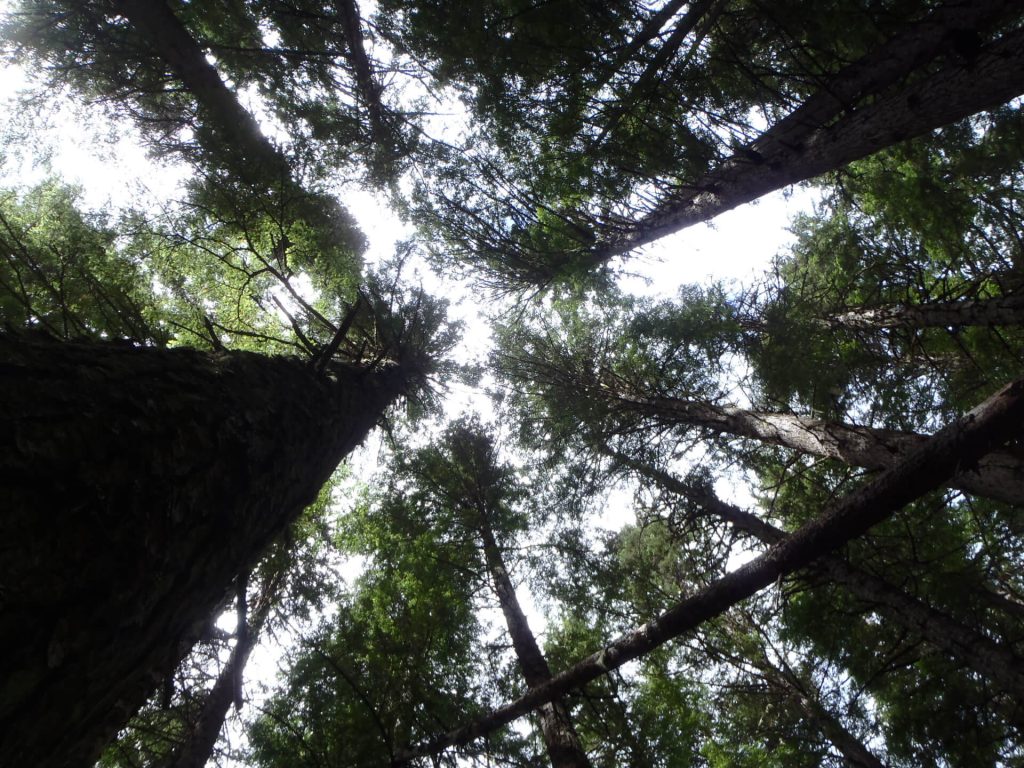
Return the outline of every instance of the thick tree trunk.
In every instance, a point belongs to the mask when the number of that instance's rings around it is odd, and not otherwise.
[[[601,388],[601,395],[639,413],[658,420],[704,428],[723,434],[752,439],[812,455],[839,460],[853,466],[877,469],[889,467],[929,439],[926,435],[853,425],[791,414],[753,411],[733,406],[722,406],[707,402],[663,397],[645,398]],[[1014,452],[1000,449],[983,458],[975,465],[964,464],[949,482],[952,487],[974,494],[1016,504],[1024,504],[1024,461]]]
[[[532,689],[526,695],[467,724],[400,754],[395,763],[407,762],[417,756],[434,754],[450,746],[465,744],[507,724],[542,705],[550,702],[712,619],[781,578],[826,555],[893,514],[898,509],[927,492],[943,485],[961,463],[974,463],[993,448],[1024,435],[1024,378],[1014,382],[913,450],[895,466],[831,506],[821,517],[807,524],[757,558],[691,596],[643,626],[624,635],[577,664],[553,676],[550,682]]]
[[[837,555],[819,557],[813,566],[858,599],[886,608],[887,617],[917,634],[934,647],[948,654],[970,668],[1018,701],[1024,702],[1024,661],[1010,649],[903,591],[883,579],[855,567]],[[686,498],[707,513],[770,546],[785,541],[787,534],[751,513],[722,501],[711,491],[683,481],[666,472],[631,459],[618,452],[608,451],[609,455],[668,491]]]
[[[183,656],[238,574],[248,572],[263,551],[310,502],[341,459],[363,440],[387,404],[402,392],[406,376],[399,368],[377,372],[337,369],[319,376],[300,360],[243,353],[208,353],[91,343],[65,343],[27,334],[0,335],[0,583],[0,765],[87,766]]]
[[[885,306],[870,308],[858,308],[831,315],[823,321],[827,326],[863,330],[874,330],[888,328],[951,328],[971,326],[1024,326],[1024,295],[1012,295],[983,299],[965,299],[948,302],[935,302],[917,305]]]
[[[479,532],[487,565],[524,679],[530,688],[549,682],[551,678],[550,669],[539,647],[518,601],[501,553],[488,523],[485,510],[479,510]],[[544,742],[554,768],[590,768],[591,764],[576,733],[569,711],[561,699],[542,704],[538,709]]]
[[[964,55],[958,54],[948,35],[974,33],[973,27],[937,25],[922,35],[919,45],[907,40],[905,55],[879,57],[871,54],[836,76],[837,89],[825,88],[750,145],[666,201],[640,221],[625,228],[622,233],[596,246],[586,257],[596,265],[784,187],[829,172],[892,145],[1010,101],[1024,92],[1024,30],[1015,30]],[[947,65],[902,87],[886,90],[887,85],[899,83],[940,50],[947,53]],[[978,3],[982,18],[1000,14],[1011,3]],[[958,14],[965,17],[972,15],[968,3],[959,4]],[[900,45],[889,45],[884,51],[899,51]]]

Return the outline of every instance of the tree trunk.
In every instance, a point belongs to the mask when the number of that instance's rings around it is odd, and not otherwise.
[[[389,179],[395,175],[394,161],[401,151],[397,143],[398,134],[389,126],[386,110],[380,98],[383,88],[375,76],[363,42],[360,10],[356,0],[342,0],[337,5],[346,40],[346,57],[352,69],[357,88],[356,93],[367,109],[371,136],[379,152],[379,156],[384,164],[381,170]]]
[[[1024,30],[1016,29],[962,57],[948,41],[948,34],[970,32],[974,29],[937,25],[921,44],[920,56],[867,56],[834,78],[842,95],[850,94],[852,100],[823,95],[832,90],[828,86],[759,138],[693,184],[681,189],[641,220],[624,228],[620,234],[596,246],[586,257],[594,266],[779,189],[829,172],[895,144],[1010,101],[1024,92]],[[885,91],[884,86],[901,81],[940,50],[948,52],[946,66],[901,88]],[[997,15],[984,3],[985,16]],[[862,104],[865,94],[874,99]],[[1010,4],[996,2],[1005,9]]]
[[[549,682],[551,678],[550,669],[539,647],[518,601],[501,553],[488,522],[485,510],[480,509],[478,531],[480,535],[486,562],[524,679],[530,688]],[[538,708],[544,742],[554,768],[590,768],[591,764],[576,733],[569,711],[560,698],[542,705]]]
[[[811,694],[812,684],[798,676],[787,666],[781,669],[775,667],[766,657],[752,660],[753,664],[765,675],[766,679],[794,703],[803,714],[840,753],[849,768],[886,768],[884,763],[878,758],[853,734],[847,729],[839,719],[824,707],[817,696]]]
[[[276,536],[311,502],[340,460],[363,440],[383,410],[405,388],[406,372],[396,367],[377,372],[340,368],[320,376],[298,359],[81,342],[64,343],[32,334],[0,334],[0,545],[0,765],[90,766],[99,752],[185,654],[239,573],[246,573]]]
[[[644,398],[602,387],[601,395],[641,414],[661,421],[704,428],[719,433],[752,439],[812,455],[839,460],[853,466],[877,469],[890,467],[915,448],[927,442],[927,435],[853,425],[791,414],[753,411],[733,406],[722,406],[707,402],[664,397]],[[1024,504],[1024,463],[1016,452],[999,449],[974,464],[963,464],[951,479],[950,486],[966,492],[1015,504]]]
[[[728,609],[785,576],[826,555],[888,517],[904,505],[945,483],[960,463],[973,463],[997,446],[1024,435],[1024,379],[1017,380],[907,454],[899,463],[829,507],[822,516],[808,523],[762,555],[687,598],[648,623],[616,639],[606,647],[552,677],[551,681],[530,690],[527,694],[463,726],[440,735],[397,756],[395,762],[400,764],[419,756],[433,754],[451,746],[466,744],[585,684],[724,613]]]
[[[204,768],[212,755],[232,704],[239,710],[242,704],[242,685],[245,666],[274,604],[277,590],[285,574],[283,568],[270,577],[261,591],[254,615],[249,619],[244,603],[240,603],[238,609],[238,624],[235,635],[236,643],[213,686],[207,694],[198,718],[179,746],[155,768]],[[239,594],[240,601],[244,592],[244,581]]]
[[[886,617],[917,634],[934,647],[948,654],[993,683],[995,687],[1009,694],[1017,701],[1024,702],[1024,662],[1010,649],[927,604],[880,578],[853,566],[840,556],[828,555],[817,560],[813,566],[858,599],[887,608]],[[608,455],[656,483],[667,491],[687,498],[707,513],[770,546],[780,543],[788,537],[786,533],[749,512],[722,501],[711,491],[680,480],[666,472],[631,459],[618,452],[607,451]]]
[[[971,326],[1024,326],[1024,295],[1012,295],[983,299],[965,299],[948,302],[935,302],[917,305],[882,306],[871,308],[857,308],[828,316],[824,322],[827,326],[863,330],[874,330],[888,328],[951,328]]]
[[[163,0],[116,0],[115,7],[135,28],[196,100],[200,107],[207,129],[215,133],[224,152],[235,155],[232,170],[248,183],[279,183],[290,178],[290,171],[283,155],[264,135],[254,117],[244,109],[207,58],[202,48]]]

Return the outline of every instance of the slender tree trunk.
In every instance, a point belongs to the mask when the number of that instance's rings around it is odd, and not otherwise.
[[[826,555],[815,561],[814,567],[858,599],[886,608],[889,619],[918,634],[934,647],[948,654],[992,682],[1001,690],[1024,702],[1024,661],[1010,649],[903,591],[883,579],[855,567],[838,555]],[[788,534],[751,513],[722,501],[711,490],[688,483],[660,469],[631,459],[620,452],[607,450],[608,455],[670,492],[686,498],[709,514],[769,546],[785,541]]]
[[[90,766],[100,751],[186,653],[238,574],[248,572],[265,549],[312,500],[340,460],[363,440],[385,407],[404,390],[407,375],[397,367],[378,372],[336,368],[320,376],[299,359],[82,342],[66,343],[30,334],[4,334],[0,336],[0,580],[0,765]]]
[[[242,178],[251,183],[290,179],[290,171],[283,156],[261,131],[254,117],[245,110],[206,57],[205,53],[164,0],[116,0],[114,6],[135,28],[198,102],[208,128],[218,136],[225,152],[238,155],[231,168]]]
[[[878,57],[870,54],[834,79],[844,85],[837,90],[856,99],[877,93],[874,99],[851,110],[852,103],[825,95],[813,98],[763,135],[691,185],[678,191],[644,218],[593,248],[586,258],[595,265],[720,214],[783,187],[815,177],[896,144],[1012,100],[1024,91],[1024,30],[1016,29],[966,55],[960,57],[944,35],[973,30],[953,27],[943,31],[941,25],[922,42],[922,56]],[[938,46],[949,53],[946,66],[905,86],[885,91],[885,87],[916,71],[919,59],[927,61]]]
[[[641,414],[661,421],[704,428],[718,433],[752,439],[812,455],[839,460],[853,466],[877,469],[890,467],[915,448],[925,443],[929,438],[922,434],[866,427],[783,413],[753,411],[733,406],[722,406],[707,402],[663,397],[645,398],[601,387],[601,395]],[[1015,452],[1001,450],[984,457],[976,465],[964,464],[951,479],[950,486],[970,493],[1015,504],[1024,504],[1024,462]]]
[[[960,463],[973,463],[997,446],[1024,434],[1024,379],[1017,380],[907,454],[899,463],[833,505],[820,517],[808,523],[757,558],[694,594],[648,623],[610,643],[607,647],[552,677],[551,681],[530,690],[527,694],[471,722],[399,754],[395,762],[400,763],[472,741],[585,684],[724,613],[728,609],[778,580],[831,552],[893,514],[897,509],[947,482]]]
[[[389,126],[386,110],[380,98],[383,88],[375,76],[363,42],[360,10],[356,0],[340,0],[338,7],[346,39],[347,59],[352,67],[359,97],[367,111],[371,135],[384,164],[382,171],[389,176],[394,175],[393,161],[399,153],[399,148],[396,143],[396,135]]]
[[[478,529],[487,565],[524,679],[530,688],[549,682],[551,678],[550,669],[539,647],[518,601],[501,553],[487,519],[486,510],[480,508]],[[590,768],[591,764],[576,733],[569,711],[561,699],[556,699],[538,708],[544,742],[554,768]]]
[[[787,666],[780,669],[770,662],[766,657],[750,660],[765,676],[767,680],[793,702],[803,714],[840,753],[850,768],[886,768],[885,764],[866,747],[863,742],[847,729],[840,720],[823,706],[818,696],[811,692],[812,684],[798,675]]]
[[[263,589],[251,619],[240,604],[238,612],[238,626],[236,630],[236,644],[213,686],[207,695],[198,719],[185,740],[169,757],[153,768],[204,768],[212,755],[232,704],[240,708],[242,700],[242,685],[245,666],[274,604],[275,593],[284,575],[282,570],[270,578]]]
[[[610,134],[616,130],[624,115],[645,97],[646,93],[661,74],[663,69],[677,54],[687,37],[710,13],[712,23],[725,4],[725,0],[696,0],[690,3],[687,11],[636,80],[628,93],[612,105],[607,116],[607,122],[596,141],[598,145]],[[699,45],[700,33],[694,47]]]
[[[609,63],[606,72],[594,83],[591,93],[596,96],[602,88],[606,86],[630,59],[634,56],[646,45],[661,36],[663,27],[687,4],[687,0],[670,0],[663,7],[650,16],[634,37],[619,50],[608,56]]]

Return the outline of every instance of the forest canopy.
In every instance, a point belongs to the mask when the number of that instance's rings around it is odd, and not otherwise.
[[[0,135],[0,693],[0,765],[110,768],[420,766],[996,768],[1024,760],[1024,9],[1014,0],[656,0],[377,0],[215,0],[13,0],[0,6],[0,50],[9,69],[25,76]],[[688,281],[696,257],[723,263],[742,256],[723,247],[694,254],[676,236],[783,193],[805,200],[775,258],[747,279]],[[111,171],[74,179],[60,153],[74,140]],[[653,245],[664,245],[653,289],[636,288]],[[383,256],[371,247],[388,229],[394,250]],[[145,152],[125,174],[126,144]],[[366,218],[367,200],[388,217]]]

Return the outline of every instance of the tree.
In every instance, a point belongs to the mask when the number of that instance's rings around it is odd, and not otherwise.
[[[994,642],[987,636],[955,620],[880,578],[849,563],[841,557],[827,556],[818,559],[813,567],[827,577],[830,582],[869,604],[884,607],[890,620],[922,635],[926,641],[951,654],[1008,693],[1024,684],[1024,665],[1011,648]],[[720,500],[711,489],[698,483],[687,483],[658,468],[630,458],[616,451],[608,451],[614,460],[671,493],[676,494],[703,514],[712,516],[768,546],[784,540],[786,533],[752,514]],[[779,511],[780,517],[791,518],[785,511]]]
[[[632,660],[715,617],[779,578],[807,565],[864,532],[874,524],[887,518],[893,511],[944,482],[938,475],[952,472],[960,458],[969,456],[973,459],[1019,432],[1020,409],[1024,409],[1023,382],[1014,382],[959,422],[953,422],[891,469],[834,504],[832,508],[750,562],[679,603],[650,622],[626,634],[516,700],[458,729],[439,735],[415,749],[398,755],[403,761],[422,754],[433,754],[448,746],[467,743],[553,699]]]
[[[155,0],[27,0],[3,22],[7,55],[45,71],[48,85],[138,126],[153,152],[190,169],[182,198],[154,211],[84,213],[60,181],[3,194],[0,210],[1,419],[0,762],[64,765],[90,761],[138,710],[102,764],[201,762],[212,754],[257,632],[298,612],[289,678],[254,718],[245,759],[265,766],[536,761],[545,748],[555,765],[906,764],[965,766],[1009,763],[1020,756],[1021,608],[1020,362],[1021,8],[1008,0],[780,3],[487,0],[466,8],[425,0],[384,0],[368,15],[352,0],[329,7],[304,0],[201,3]],[[330,552],[310,580],[277,558],[310,534],[296,520],[338,463],[400,396],[422,414],[433,400],[427,380],[453,374],[443,303],[399,286],[398,275],[421,247],[408,242],[373,275],[361,270],[366,240],[338,196],[354,180],[389,192],[442,270],[467,269],[517,303],[489,368],[505,391],[500,416],[518,427],[528,466],[513,472],[477,425],[463,422],[432,443],[423,427],[350,516],[316,521]],[[795,223],[797,243],[758,287],[688,287],[674,302],[646,303],[618,295],[610,263],[646,243],[800,180],[825,190],[823,207]],[[602,536],[582,522],[622,488],[633,491],[638,523]],[[516,593],[521,568],[554,616],[543,650]],[[715,476],[753,480],[760,518],[708,491]],[[458,98],[467,108],[464,132],[435,139],[437,115]],[[477,613],[494,593],[512,644],[488,636]],[[368,566],[350,586],[337,583],[341,553],[358,554]],[[233,639],[211,630],[213,616],[232,607],[239,617]],[[535,715],[540,737],[501,727],[521,715]],[[695,482],[672,474],[697,460],[707,469]]]
[[[624,318],[624,335],[615,338],[612,324],[619,319],[614,308],[603,314],[608,320],[593,322],[584,306],[569,306],[560,324],[543,318],[544,329],[537,333],[524,325],[510,329],[504,349],[497,352],[495,361],[526,397],[535,396],[538,416],[558,425],[558,429],[588,428],[623,434],[641,430],[656,432],[674,429],[692,429],[753,440],[862,467],[877,468],[889,466],[894,459],[927,438],[920,434],[851,424],[782,412],[770,412],[719,404],[715,386],[699,368],[701,357],[714,355],[689,333],[681,310],[656,308],[646,311],[635,310]],[[1018,504],[1024,498],[1019,459],[1011,453],[996,451],[952,481],[956,488]]]
[[[710,10],[704,3],[692,6],[663,45],[637,46],[600,36],[584,42],[571,79],[561,79],[553,67],[517,81],[504,60],[483,56],[470,58],[486,75],[477,80],[533,87],[512,130],[504,124],[505,111],[490,110],[489,87],[474,91],[481,132],[466,143],[471,162],[442,163],[436,182],[423,188],[422,220],[438,232],[452,251],[494,275],[495,282],[568,283],[634,249],[788,185],[820,176],[885,148],[1011,100],[1020,93],[1016,10],[999,1],[990,3],[951,2],[926,10],[908,5],[878,15],[837,2],[809,16],[797,3],[766,10],[756,5]],[[528,7],[510,16],[485,17],[479,26],[493,50],[525,43],[548,28],[543,14]],[[454,67],[458,55],[417,26],[402,39]],[[632,17],[628,23],[641,30],[662,20]],[[607,58],[620,65],[609,85]],[[758,130],[751,114],[761,116],[770,127]],[[627,61],[615,57],[619,48],[636,55]],[[563,3],[567,16],[577,10],[577,3]]]
[[[506,536],[509,532],[510,503],[524,492],[518,488],[509,468],[498,465],[494,444],[476,423],[457,423],[445,435],[442,452],[423,451],[413,463],[413,475],[421,486],[434,496],[434,502],[448,507],[447,513],[477,535],[479,548],[510,637],[518,666],[528,689],[551,681],[551,672],[520,604],[496,535],[498,525]],[[556,768],[589,768],[590,762],[575,730],[569,708],[564,701],[556,700],[541,706],[538,710],[542,735],[550,762]]]
[[[187,650],[236,577],[249,571],[258,556],[317,493],[338,462],[363,439],[385,407],[408,389],[417,373],[408,359],[378,370],[340,367],[321,374],[297,359],[265,358],[249,353],[212,353],[52,340],[32,335],[7,333],[3,338],[5,422],[3,451],[4,521],[3,583],[22,585],[6,600],[4,630],[6,687],[2,752],[6,760],[55,765],[92,759]]]

